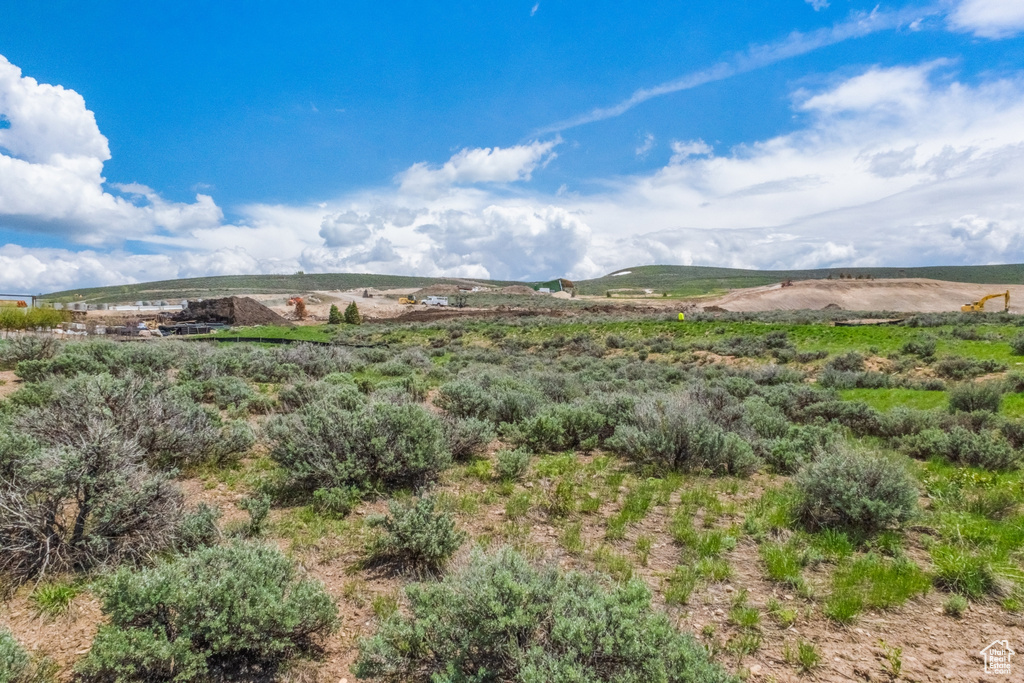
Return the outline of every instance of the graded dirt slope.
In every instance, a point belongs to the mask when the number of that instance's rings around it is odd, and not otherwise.
[[[916,278],[912,279],[849,280],[815,280],[797,281],[787,288],[779,284],[735,290],[726,295],[703,303],[704,306],[717,306],[729,311],[752,311],[820,309],[834,304],[846,310],[862,311],[937,312],[959,311],[962,305],[979,299],[985,295],[1010,291],[1011,299],[1010,312],[1024,313],[1024,285],[983,285]],[[986,311],[1001,311],[1004,306],[1003,298],[986,302]]]

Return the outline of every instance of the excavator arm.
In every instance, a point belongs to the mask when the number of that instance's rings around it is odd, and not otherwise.
[[[1005,299],[1004,312],[1008,312],[1010,304],[1010,293],[1008,289],[1005,293],[994,294],[988,295],[971,304],[967,304],[961,307],[962,312],[980,312],[984,311],[984,306],[986,302],[992,299],[1001,297]]]

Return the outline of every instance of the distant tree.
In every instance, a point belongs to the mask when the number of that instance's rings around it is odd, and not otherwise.
[[[461,292],[454,297],[454,306],[457,308],[463,308],[467,306],[468,296]]]
[[[340,310],[337,306],[332,304],[330,308],[328,324],[335,325],[340,324],[344,322],[344,318]]]
[[[358,308],[355,302],[353,300],[346,309],[344,315],[344,323],[359,325],[362,321]]]
[[[298,320],[304,320],[307,316],[306,307],[304,301],[300,298],[295,301],[295,313]]]

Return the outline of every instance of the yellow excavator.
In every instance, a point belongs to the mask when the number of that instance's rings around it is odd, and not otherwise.
[[[411,296],[407,297],[400,297],[398,301],[399,304],[404,304],[409,305],[418,303],[415,297]]]
[[[1005,298],[1005,306],[1003,312],[1008,312],[1010,304],[1010,294],[1008,290],[1005,293],[991,294],[984,297],[975,302],[963,305],[960,310],[963,312],[983,312],[985,303],[992,299],[1001,297]]]

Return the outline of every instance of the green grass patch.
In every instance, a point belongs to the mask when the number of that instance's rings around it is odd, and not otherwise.
[[[73,601],[82,591],[81,587],[72,583],[61,582],[38,585],[29,596],[29,600],[38,615],[53,618],[66,613],[70,608]]]
[[[803,565],[800,552],[790,544],[770,543],[761,544],[760,555],[769,579],[795,588],[803,585],[803,578],[801,572]]]
[[[827,616],[840,623],[850,623],[860,611],[866,608],[884,609],[900,606],[913,597],[927,593],[931,585],[931,578],[910,560],[905,558],[887,559],[870,552],[843,564],[833,573],[831,593],[827,598],[824,610]]]

